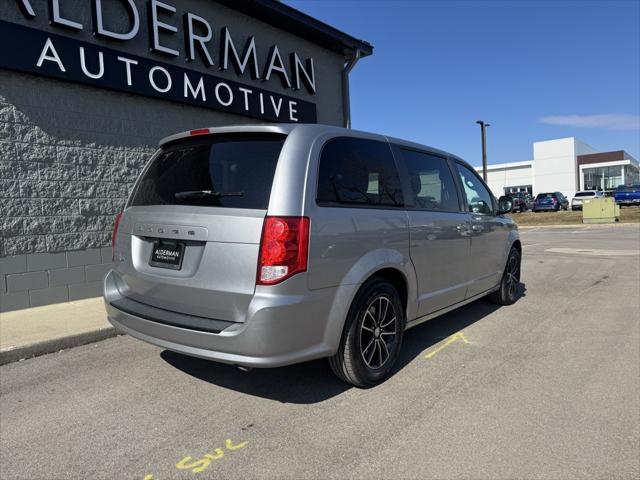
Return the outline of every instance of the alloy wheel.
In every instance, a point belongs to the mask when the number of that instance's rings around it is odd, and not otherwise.
[[[360,351],[362,359],[369,368],[374,369],[379,369],[388,361],[392,353],[397,335],[397,316],[394,305],[390,299],[385,296],[378,296],[370,302],[363,315],[360,328]]]
[[[517,255],[511,255],[507,266],[506,273],[506,287],[509,298],[513,299],[515,297],[519,283],[520,277],[520,268]]]

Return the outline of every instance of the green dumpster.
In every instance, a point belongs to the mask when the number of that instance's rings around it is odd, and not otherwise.
[[[615,203],[615,199],[612,197],[605,197],[601,198],[597,198],[583,201],[583,223],[613,223],[619,220],[620,212],[620,207]]]

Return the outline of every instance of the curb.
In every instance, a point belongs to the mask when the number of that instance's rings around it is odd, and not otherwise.
[[[113,326],[69,336],[57,338],[36,343],[21,346],[11,347],[0,351],[0,365],[3,365],[21,360],[43,355],[104,340],[119,335]]]

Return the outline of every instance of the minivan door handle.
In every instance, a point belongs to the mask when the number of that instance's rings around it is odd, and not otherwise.
[[[474,216],[472,217],[471,228],[472,232],[476,233],[480,233],[484,231],[484,227],[483,223],[484,221],[484,217],[482,216]]]
[[[462,224],[458,224],[456,227],[456,230],[463,236],[469,236],[470,234],[470,229],[469,224],[463,223]]]

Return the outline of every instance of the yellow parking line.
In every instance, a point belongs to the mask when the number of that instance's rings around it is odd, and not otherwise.
[[[464,333],[461,331],[449,336],[446,341],[441,345],[434,350],[425,355],[425,359],[431,359],[436,355],[442,350],[455,342],[460,340],[466,344],[470,343],[466,338]]]

